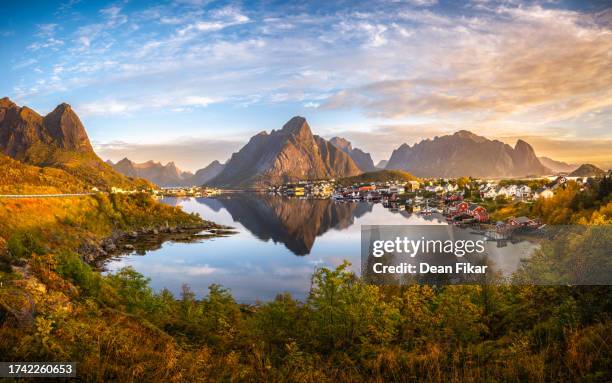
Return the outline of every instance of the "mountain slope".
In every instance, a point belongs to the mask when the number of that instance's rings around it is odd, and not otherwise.
[[[591,164],[583,164],[575,170],[568,175],[574,177],[600,177],[606,174],[605,171]]]
[[[42,168],[20,162],[0,153],[0,194],[51,194],[74,193],[80,193],[89,191],[89,187],[80,180],[60,169],[48,167]]]
[[[118,173],[96,155],[90,143],[86,132],[79,118],[68,104],[61,104],[53,111],[44,117],[27,107],[19,107],[7,98],[2,98],[0,102],[0,152],[21,162],[42,167],[52,167],[61,169],[89,185],[107,189],[113,186],[128,188],[144,186],[141,182],[135,182]]]
[[[208,165],[204,168],[200,169],[191,177],[186,181],[193,185],[202,185],[206,183],[218,175],[224,169],[225,165],[221,164],[219,161],[215,160]]]
[[[338,137],[334,137],[329,140],[330,143],[350,156],[361,171],[365,172],[369,172],[377,170],[369,153],[364,153],[361,149],[353,148],[351,142],[343,138]]]
[[[270,133],[262,132],[252,137],[247,144],[231,157],[220,174],[209,182],[214,185],[224,187],[256,187],[293,181],[311,179],[321,179],[354,175],[361,173],[360,169],[348,155],[321,137],[313,135],[308,124],[303,117],[293,117],[279,130]]]
[[[381,160],[375,165],[377,169],[385,169],[388,164],[388,161],[386,160]]]
[[[569,164],[561,161],[557,161],[547,157],[537,157],[543,165],[551,170],[556,173],[569,173],[577,169],[580,165],[573,164]]]
[[[490,140],[484,137],[478,136],[468,131],[462,130],[454,134],[425,140],[411,147],[405,144],[394,150],[386,168],[391,169],[405,170],[419,177],[456,177],[463,176],[486,177],[502,177],[536,175],[547,174],[551,171],[541,164],[530,145],[523,140],[519,140],[514,148],[497,140]]]

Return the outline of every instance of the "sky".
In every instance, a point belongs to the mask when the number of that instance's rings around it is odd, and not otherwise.
[[[388,158],[396,147],[464,129],[512,144],[521,137],[534,146],[537,154],[572,163],[592,163],[612,169],[612,4],[608,1],[375,0],[365,1],[239,1],[173,0],[165,2],[129,1],[3,1],[0,25],[0,95],[45,114],[62,102],[70,103],[83,122],[97,153],[104,159],[173,161],[183,170],[197,170],[213,160],[225,161],[255,133],[279,128],[295,114],[306,117],[314,133],[327,138],[340,135],[371,154],[376,162]]]

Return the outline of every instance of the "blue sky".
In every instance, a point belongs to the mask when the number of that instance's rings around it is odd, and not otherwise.
[[[572,162],[592,162],[612,167],[612,10],[604,2],[572,1],[494,1],[480,0],[453,2],[439,0],[303,2],[239,2],[186,0],[162,2],[128,1],[70,1],[3,2],[3,16],[0,25],[0,63],[5,70],[0,79],[0,94],[45,114],[61,101],[70,103],[82,119],[99,155],[116,160],[126,156],[136,160],[174,161],[182,168],[194,170],[215,159],[223,161],[258,131],[280,128],[292,115],[305,115],[316,135],[346,137],[381,161],[398,145],[464,129],[512,143],[521,136],[541,154]]]

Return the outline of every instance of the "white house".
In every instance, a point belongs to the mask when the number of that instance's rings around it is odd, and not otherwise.
[[[490,187],[486,189],[485,188],[482,192],[481,190],[481,198],[495,198],[497,195],[496,189],[494,187]]]
[[[458,186],[456,185],[450,184],[452,183],[448,183],[443,186],[443,191],[447,193],[453,192],[457,190],[458,188]]]
[[[539,189],[534,193],[533,198],[534,199],[544,198],[544,199],[553,197],[554,195],[553,191],[550,189],[545,187]]]
[[[517,190],[518,196],[522,198],[529,198],[531,195],[531,189],[529,186],[525,185],[522,185],[517,188]]]
[[[400,185],[390,185],[388,188],[388,192],[391,193],[404,194],[405,190],[404,186]]]
[[[426,186],[425,189],[426,191],[433,192],[438,192],[443,191],[443,190],[442,186],[438,185],[434,185],[436,186]]]

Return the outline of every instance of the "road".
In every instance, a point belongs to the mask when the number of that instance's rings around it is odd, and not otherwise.
[[[71,193],[67,194],[29,194],[25,195],[13,194],[8,194],[6,195],[0,194],[0,198],[61,198],[66,197],[83,196],[87,196],[97,194],[95,193]]]

